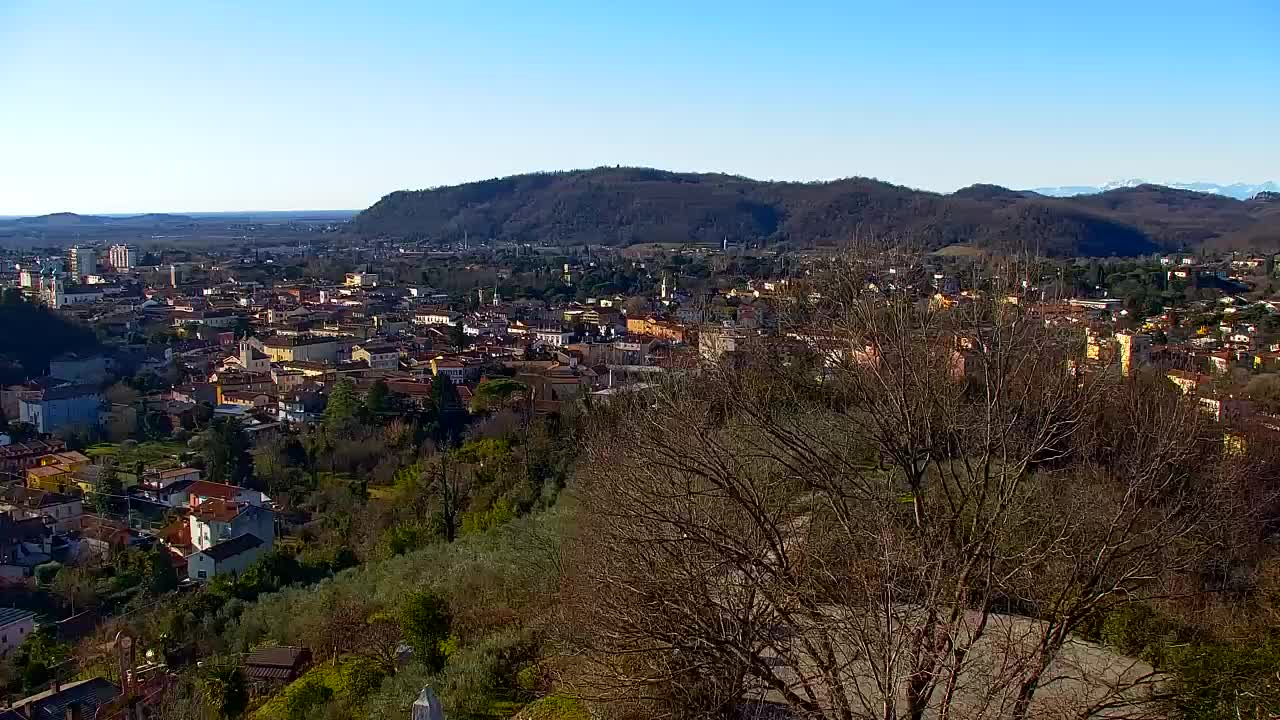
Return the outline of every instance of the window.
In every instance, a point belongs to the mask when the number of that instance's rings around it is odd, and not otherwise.
[[[206,579],[207,577],[207,572],[203,570],[201,570],[197,572],[197,577],[200,579]]]

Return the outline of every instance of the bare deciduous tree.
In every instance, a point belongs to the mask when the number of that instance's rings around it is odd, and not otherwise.
[[[583,695],[647,716],[741,716],[745,708],[779,706],[814,719],[1163,717],[1169,684],[1152,667],[1079,640],[1081,627],[1120,605],[1215,590],[1205,570],[1231,555],[1236,540],[1252,531],[1250,475],[1259,471],[1162,378],[1082,366],[1079,332],[1053,327],[1018,305],[985,300],[950,309],[867,291],[867,280],[848,274],[825,286],[784,338],[760,342],[736,362],[672,380],[654,392],[619,398],[601,412],[577,485],[578,527],[567,554],[563,675]]]

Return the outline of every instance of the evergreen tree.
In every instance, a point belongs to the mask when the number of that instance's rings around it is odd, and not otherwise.
[[[251,479],[253,463],[249,450],[249,443],[238,421],[231,418],[219,418],[212,421],[210,427],[203,435],[207,475],[210,480],[236,485],[243,485]]]
[[[391,394],[387,383],[382,379],[378,379],[370,389],[365,398],[364,406],[368,414],[372,416],[391,410]]]
[[[355,393],[354,385],[350,379],[345,377],[341,377],[331,386],[325,410],[325,423],[327,430],[336,431],[354,420],[359,406]]]
[[[461,402],[455,386],[449,378],[442,374],[436,374],[432,381],[431,400],[438,414],[461,408]]]
[[[461,319],[450,328],[449,336],[451,345],[460,352],[467,346],[466,336],[463,324]]]
[[[455,386],[447,376],[438,374],[433,378],[431,397],[433,414],[430,432],[437,445],[452,445],[459,441],[466,422],[466,412],[463,407]]]
[[[422,662],[433,674],[443,670],[446,660],[445,647],[449,637],[452,617],[447,601],[438,594],[428,591],[417,591],[410,596],[401,612],[400,625],[406,641],[413,649],[415,658]]]
[[[201,684],[206,696],[217,712],[219,717],[225,720],[233,720],[243,717],[248,708],[250,700],[247,682],[238,665],[234,663],[221,663],[216,665],[207,666],[201,678]]]

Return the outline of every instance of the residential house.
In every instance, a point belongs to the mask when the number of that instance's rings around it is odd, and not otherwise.
[[[231,502],[211,497],[193,506],[189,520],[190,542],[195,551],[187,557],[189,577],[196,580],[205,580],[220,574],[240,574],[273,547],[274,538],[274,513],[266,508],[244,502]]]
[[[25,475],[27,487],[55,492],[69,492],[77,483],[77,475],[90,465],[90,458],[76,451],[65,451],[43,456],[38,458],[36,467],[27,468]]]
[[[315,390],[300,389],[281,394],[278,401],[277,415],[280,421],[305,424],[316,422],[321,418],[326,404],[325,396]]]
[[[367,362],[371,369],[398,369],[400,357],[399,349],[393,344],[368,343],[355,346],[352,351],[352,360]]]
[[[1206,374],[1174,369],[1166,373],[1166,377],[1175,385],[1180,389],[1183,394],[1188,394],[1196,391],[1201,388],[1206,387],[1211,383],[1212,378]]]
[[[392,392],[405,397],[407,401],[421,408],[431,407],[433,395],[433,387],[431,382],[388,380],[388,389]]]
[[[229,391],[222,394],[222,405],[234,405],[252,409],[269,408],[274,410],[277,405],[277,397],[271,393],[248,391]]]
[[[443,375],[449,378],[454,385],[460,385],[478,380],[481,369],[481,362],[475,359],[463,356],[439,356],[431,360],[432,375]]]
[[[201,472],[198,468],[183,467],[170,469],[152,471],[145,474],[140,485],[142,495],[156,502],[173,507],[182,507],[186,505],[190,497],[189,489],[200,480]]]
[[[138,408],[132,404],[112,403],[102,409],[99,418],[99,425],[103,430],[108,441],[115,442],[121,442],[133,436],[138,428]]]
[[[593,369],[584,367],[564,365],[556,361],[520,361],[504,363],[507,367],[517,371],[514,379],[529,387],[536,409],[543,410],[558,409],[560,404],[580,397],[594,390],[599,378]]]
[[[193,553],[186,558],[188,577],[193,580],[207,580],[220,575],[229,575],[234,578],[243,573],[271,548],[270,546],[254,534],[245,533]]]
[[[205,550],[227,540],[246,534],[255,535],[269,547],[274,543],[274,513],[266,508],[246,503],[236,503],[210,498],[192,509],[189,518],[190,540],[193,547],[199,550]]]
[[[237,372],[219,375],[216,379],[217,405],[227,404],[226,395],[233,392],[270,393],[275,390],[275,384],[269,374],[253,374]]]
[[[1219,351],[1208,354],[1207,359],[1210,369],[1214,372],[1220,374],[1226,373],[1230,369],[1231,363],[1231,354],[1226,351]]]
[[[612,351],[608,364],[623,365],[647,365],[649,356],[653,354],[659,343],[658,339],[651,336],[631,335],[626,335],[611,343]]]
[[[47,523],[57,531],[66,532],[80,529],[83,512],[83,502],[79,497],[16,485],[6,486],[0,496],[0,511],[7,511],[15,520],[36,517],[44,518]]]
[[[94,550],[106,558],[112,558],[119,552],[130,548],[146,550],[155,544],[155,537],[132,529],[124,522],[86,513],[82,519],[81,539],[85,546]]]
[[[41,395],[42,391],[74,384],[64,380],[50,376],[35,377],[23,383],[4,387],[0,392],[0,410],[8,419],[16,419],[19,415],[19,400],[24,399],[38,399]]]
[[[699,354],[705,361],[718,362],[728,357],[733,358],[745,349],[745,344],[750,336],[747,332],[736,327],[714,326],[705,326],[698,332],[698,344]]]
[[[275,384],[278,391],[286,391],[295,389],[303,385],[306,381],[307,375],[301,370],[296,370],[276,368],[271,370],[271,376]]]
[[[169,395],[172,400],[198,405],[202,403],[216,404],[218,387],[216,383],[195,383],[174,388]]]
[[[41,434],[50,434],[67,427],[97,427],[102,400],[95,385],[71,385],[50,389],[42,390],[30,397],[19,399],[19,420],[32,424]]]
[[[65,443],[58,439],[49,439],[0,446],[0,473],[11,474],[19,474],[27,468],[39,465],[39,459],[46,456],[63,450]]]
[[[204,480],[198,480],[188,487],[188,507],[194,508],[203,502],[210,500],[219,500],[235,503],[247,503],[260,506],[265,504],[269,499],[262,492],[246,488]]]
[[[1204,394],[1198,398],[1201,410],[1218,422],[1224,422],[1246,418],[1253,414],[1253,405],[1250,401],[1238,398]]]
[[[0,608],[0,656],[6,655],[20,644],[36,630],[36,614],[30,611],[16,608]]]
[[[0,512],[0,580],[15,580],[28,577],[32,574],[34,567],[51,559],[50,535],[51,531],[42,516],[24,517],[22,512]]]
[[[81,355],[74,353],[66,353],[49,360],[49,375],[72,383],[91,384],[101,383],[107,379],[109,372],[109,364],[107,359],[103,354]]]

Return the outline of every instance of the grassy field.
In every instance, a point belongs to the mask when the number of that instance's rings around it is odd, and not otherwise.
[[[944,247],[930,254],[938,256],[951,257],[975,257],[985,254],[984,250],[968,245],[955,244]]]
[[[126,448],[123,444],[101,443],[88,447],[85,451],[86,455],[98,462],[106,458],[113,458],[119,467],[131,467],[140,461],[149,467],[159,466],[168,463],[177,465],[179,456],[188,450],[187,446],[180,442],[160,442],[148,441]]]

